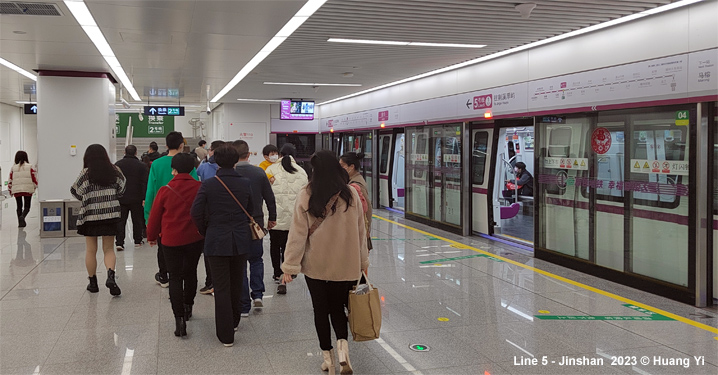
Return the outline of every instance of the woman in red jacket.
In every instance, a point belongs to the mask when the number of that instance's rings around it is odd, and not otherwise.
[[[167,185],[160,188],[152,206],[147,226],[147,235],[148,243],[152,246],[156,246],[158,237],[162,237],[162,243],[165,249],[164,254],[169,274],[169,292],[176,323],[175,337],[187,336],[186,321],[192,316],[192,308],[197,287],[197,265],[204,246],[204,239],[193,222],[190,215],[190,209],[201,184],[188,174],[194,169],[194,160],[190,154],[180,153],[173,157],[171,163],[173,178]]]

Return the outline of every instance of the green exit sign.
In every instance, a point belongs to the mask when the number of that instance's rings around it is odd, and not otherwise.
[[[149,127],[148,125],[148,134],[155,135],[164,135],[164,126],[154,126],[150,125]]]
[[[429,346],[420,344],[413,344],[409,346],[410,349],[414,351],[421,352],[429,351],[430,350]]]

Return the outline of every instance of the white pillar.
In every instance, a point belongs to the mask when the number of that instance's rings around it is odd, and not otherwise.
[[[69,190],[83,167],[83,157],[85,149],[90,145],[95,143],[103,145],[107,149],[111,159],[114,163],[116,142],[115,135],[115,86],[104,73],[64,72],[40,71],[37,84],[38,113],[37,118],[38,175],[39,181],[38,194],[39,200],[60,199],[72,199]],[[76,155],[71,156],[71,148],[76,145]]]

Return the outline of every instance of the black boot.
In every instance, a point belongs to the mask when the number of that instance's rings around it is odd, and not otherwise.
[[[115,280],[115,271],[111,269],[108,269],[108,274],[107,278],[106,285],[110,290],[111,295],[115,296],[119,296],[121,293],[121,291]]]
[[[184,315],[185,321],[189,321],[192,316],[192,311],[193,305],[184,304]]]
[[[19,223],[18,227],[26,227],[26,222],[24,216],[21,214],[19,214],[18,217],[18,223]]]
[[[174,331],[174,335],[178,337],[185,336],[187,336],[186,325],[186,321],[184,317],[175,317],[176,325],[176,330]]]
[[[88,277],[88,278],[90,282],[89,283],[87,287],[87,290],[92,293],[96,293],[99,292],[99,289],[96,275],[92,275],[94,276]]]

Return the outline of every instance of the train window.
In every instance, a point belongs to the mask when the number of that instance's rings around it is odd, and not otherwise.
[[[475,133],[473,142],[472,155],[472,180],[474,185],[483,185],[485,172],[488,141],[489,137],[487,132],[480,131]]]
[[[420,159],[424,161],[428,160],[428,155],[426,154],[427,140],[427,135],[422,133],[417,135],[417,140],[415,153],[420,156],[417,161]],[[415,169],[414,172],[414,177],[419,178],[423,178],[424,172],[423,170]],[[426,160],[420,158],[426,155]]]
[[[277,147],[281,149],[282,146],[286,143],[292,143],[296,147],[298,160],[309,160],[315,151],[315,144],[316,140],[314,135],[290,134],[292,135],[278,135],[277,140]]]
[[[391,136],[383,136],[381,142],[380,169],[380,173],[387,173],[388,165],[388,161],[390,149]]]
[[[550,134],[550,139],[549,143],[548,152],[549,156],[554,157],[566,157],[570,156],[570,149],[572,130],[570,127],[560,127],[551,129]]]

